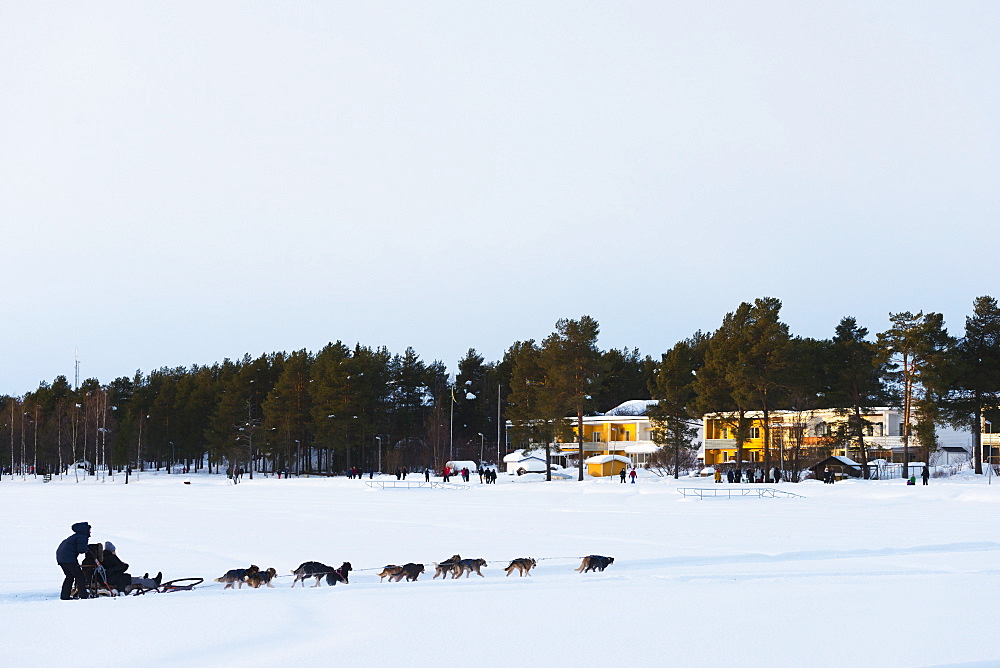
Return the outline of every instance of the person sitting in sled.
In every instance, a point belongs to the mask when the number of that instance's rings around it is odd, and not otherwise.
[[[159,586],[162,580],[162,573],[157,573],[156,578],[149,578],[147,572],[142,578],[130,576],[127,572],[128,564],[122,561],[117,555],[115,545],[109,541],[104,543],[103,563],[106,573],[106,577],[108,584],[120,592],[127,593],[135,587],[153,588]]]

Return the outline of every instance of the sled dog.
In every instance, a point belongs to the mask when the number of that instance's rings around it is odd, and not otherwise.
[[[451,557],[439,563],[437,562],[434,563],[435,573],[432,579],[436,579],[440,574],[443,579],[447,579],[447,573],[453,573],[454,565],[462,559],[459,554],[456,554]]]
[[[245,581],[246,582],[248,577],[258,573],[260,569],[256,565],[252,565],[248,568],[244,569],[235,569],[227,571],[223,576],[215,579],[216,582],[222,582],[226,583],[225,589],[233,588],[236,584],[240,589]]]
[[[575,571],[585,573],[591,571],[599,571],[603,572],[605,568],[614,563],[614,558],[596,555],[590,555],[583,558],[581,565]]]
[[[484,577],[480,569],[487,566],[487,563],[483,558],[477,559],[463,559],[456,562],[453,568],[453,574],[452,579],[456,579],[460,577],[464,574],[469,577],[473,571],[481,577]]]
[[[315,578],[314,588],[320,586],[324,576],[329,586],[333,586],[340,582],[348,583],[348,577],[352,567],[349,562],[344,562],[340,568],[336,569],[319,562],[311,561],[307,561],[302,564],[291,573],[296,576],[291,586],[294,587],[297,582],[302,582],[302,586],[305,587],[305,580],[311,578]]]
[[[257,572],[247,576],[246,580],[248,585],[254,588],[258,588],[261,586],[274,587],[271,581],[277,574],[276,568],[268,568],[266,571],[257,571]]]
[[[505,569],[508,577],[512,572],[517,571],[520,577],[527,575],[530,576],[530,570],[537,565],[534,558],[520,558],[511,561],[510,565]]]
[[[391,576],[390,577],[390,581],[399,582],[405,577],[407,581],[416,581],[419,575],[425,571],[423,564],[407,563],[401,567],[399,572]]]
[[[384,579],[384,578],[389,577],[391,582],[391,577],[400,573],[403,567],[396,565],[386,565],[379,575],[381,583]]]

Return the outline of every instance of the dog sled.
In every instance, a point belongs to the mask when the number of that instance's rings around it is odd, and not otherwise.
[[[182,578],[169,581],[153,587],[134,586],[132,594],[136,596],[152,592],[155,593],[170,593],[180,591],[190,591],[204,582],[204,578],[196,578]]]

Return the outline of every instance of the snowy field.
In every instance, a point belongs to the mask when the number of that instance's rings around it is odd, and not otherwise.
[[[0,588],[4,666],[111,666],[122,665],[241,666],[317,665],[434,666],[453,664],[479,666],[875,666],[1000,665],[1000,482],[961,476],[911,488],[897,482],[779,485],[805,498],[684,499],[677,487],[716,487],[707,479],[664,480],[645,473],[635,485],[596,480],[544,483],[502,477],[496,486],[471,483],[468,490],[374,490],[348,479],[248,480],[234,487],[224,476],[142,474],[130,482],[11,480],[0,481],[0,516],[5,531]],[[205,577],[205,586],[186,592],[82,601],[57,600],[62,575],[54,560],[55,547],[79,520],[93,524],[92,542],[111,540],[133,575],[162,570],[165,578]],[[387,563],[441,561],[455,553],[488,560],[485,577],[443,582],[426,573],[415,583],[380,583],[375,573]],[[290,570],[305,560],[354,565],[350,585],[291,590]],[[279,570],[276,588],[225,590],[210,579],[250,563]],[[603,573],[576,574],[581,555],[612,555],[616,562]],[[502,570],[512,558],[531,556],[539,561],[531,578],[506,577]]]

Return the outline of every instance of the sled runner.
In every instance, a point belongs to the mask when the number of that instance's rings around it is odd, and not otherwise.
[[[162,593],[167,593],[179,591],[190,591],[196,586],[201,584],[204,580],[203,578],[181,578],[165,582],[155,587],[142,587],[134,590],[133,595],[141,595],[149,592]]]

